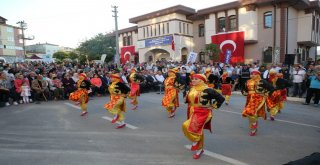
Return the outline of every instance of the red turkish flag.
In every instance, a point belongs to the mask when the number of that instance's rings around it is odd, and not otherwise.
[[[120,58],[120,62],[123,64],[125,64],[128,60],[130,63],[130,58],[131,56],[135,56],[135,46],[126,46],[121,48]]]
[[[171,44],[172,50],[176,51],[175,50],[175,45],[174,40],[174,36],[172,36],[172,42]]]
[[[243,31],[241,32],[232,32],[228,33],[218,34],[211,36],[212,43],[218,45],[220,49],[220,62],[226,63],[226,61],[229,61],[230,64],[241,63],[245,62],[244,61],[244,33]]]

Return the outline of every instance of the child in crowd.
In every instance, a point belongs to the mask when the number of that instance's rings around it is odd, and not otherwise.
[[[25,103],[29,103],[29,96],[31,96],[31,91],[28,81],[24,81],[22,86],[21,87],[21,97],[23,98],[23,102]]]

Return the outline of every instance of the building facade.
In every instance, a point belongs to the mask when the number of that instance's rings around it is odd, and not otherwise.
[[[301,0],[297,1],[287,0],[241,0],[196,11],[194,9],[180,5],[164,9],[129,19],[129,22],[137,24],[137,26],[125,29],[119,31],[119,37],[120,52],[123,56],[126,50],[122,51],[123,47],[134,47],[134,58],[130,57],[136,61],[143,62],[154,61],[163,59],[177,61],[186,61],[189,53],[194,52],[198,53],[197,61],[208,62],[209,58],[205,51],[206,44],[213,43],[212,36],[219,34],[230,33],[239,31],[244,32],[244,55],[245,63],[259,62],[260,63],[283,63],[294,58],[294,63],[300,63],[310,58],[316,59],[317,55],[317,47],[320,43],[319,38],[320,33],[319,27],[320,5],[318,1]]]
[[[0,57],[4,58],[8,63],[18,62],[23,60],[24,59],[23,42],[21,38],[22,38],[22,33],[21,28],[14,26],[6,24],[7,19],[4,18],[0,16]]]
[[[53,54],[57,52],[62,48],[58,45],[47,43],[37,43],[39,44],[29,45],[25,47],[27,53],[32,54],[38,54],[36,55],[40,57],[46,62],[52,62],[53,60]]]

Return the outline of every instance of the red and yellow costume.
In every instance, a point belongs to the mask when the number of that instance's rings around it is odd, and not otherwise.
[[[258,86],[261,80],[260,73],[259,71],[253,71],[251,74],[251,79],[249,79],[246,83],[245,89],[246,91],[245,92],[247,95],[246,103],[244,108],[242,114],[243,117],[247,117],[249,121],[249,127],[251,131],[250,134],[251,136],[255,136],[257,131],[258,121],[258,117],[263,117],[261,118],[266,119],[265,105],[266,97],[258,91]]]
[[[227,106],[229,103],[232,92],[232,87],[231,83],[232,79],[229,77],[228,76],[228,72],[224,72],[221,77],[220,79],[221,85],[221,94],[225,97],[226,101],[225,102]]]
[[[178,68],[173,68],[168,71],[168,76],[164,81],[164,85],[165,91],[164,96],[162,100],[162,106],[165,107],[168,113],[168,116],[169,118],[174,117],[175,114],[174,113],[177,107],[179,107],[179,89],[175,88],[174,83],[175,83],[176,75],[177,71],[178,73]]]
[[[77,90],[74,92],[70,93],[69,98],[69,100],[80,103],[80,106],[82,111],[81,116],[83,116],[87,114],[87,104],[89,100],[88,91],[89,89],[90,91],[90,83],[87,78],[85,74],[83,73],[82,72],[79,76],[79,80],[77,82]]]
[[[191,149],[193,151],[197,151],[193,156],[194,159],[198,159],[203,152],[204,142],[204,134],[203,130],[208,129],[211,133],[211,120],[213,116],[212,109],[217,108],[223,103],[224,99],[220,94],[211,88],[208,87],[205,83],[207,80],[205,75],[199,74],[195,74],[192,79],[192,87],[188,93],[186,97],[186,101],[188,104],[187,120],[183,123],[182,128],[184,135],[193,143]],[[217,102],[213,104],[211,103],[211,99],[215,99]],[[206,93],[207,90],[212,92],[209,98],[209,93]]]
[[[273,121],[275,117],[280,110],[284,108],[284,103],[286,100],[286,93],[285,82],[282,83],[277,85],[277,82],[280,77],[280,80],[283,76],[282,73],[279,73],[279,74],[274,71],[270,71],[269,74],[270,75],[268,81],[269,79],[269,83],[271,83],[275,89],[275,91],[271,94],[273,95],[269,95],[266,101],[268,109],[268,110],[270,113],[270,119]],[[284,87],[279,87],[282,86]]]
[[[117,74],[112,74],[110,77],[112,82],[110,86],[108,88],[110,95],[110,101],[104,105],[104,109],[105,107],[110,113],[114,115],[114,117],[112,121],[112,123],[114,123],[118,121],[120,122],[120,125],[116,127],[118,128],[122,128],[126,125],[124,121],[125,117],[124,118],[124,114],[126,111],[125,98],[128,93],[130,89],[126,85],[121,82],[121,77]]]
[[[209,79],[209,78],[212,74],[213,76],[211,68],[206,68],[205,73],[206,78]],[[216,82],[211,81],[207,81],[207,83],[208,87],[214,89],[215,88],[215,84],[214,83]]]
[[[140,80],[137,79],[137,74],[135,69],[131,69],[131,73],[129,77],[130,84],[130,88],[131,90],[129,96],[130,99],[132,99],[131,104],[135,106],[131,109],[134,110],[138,107],[138,101],[137,99],[139,95],[140,97]]]

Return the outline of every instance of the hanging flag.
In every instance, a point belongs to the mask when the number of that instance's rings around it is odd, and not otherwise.
[[[121,48],[120,59],[121,64],[125,64],[128,60],[130,63],[130,58],[131,56],[135,56],[135,46],[126,46]]]
[[[172,37],[172,41],[171,46],[173,51],[174,50],[175,52],[175,47],[174,38],[174,34]]]
[[[211,39],[212,43],[219,45],[220,45],[220,62],[223,62],[232,64],[239,63],[243,63],[244,61],[244,32],[240,31],[242,32],[234,32],[218,34],[211,36]]]

